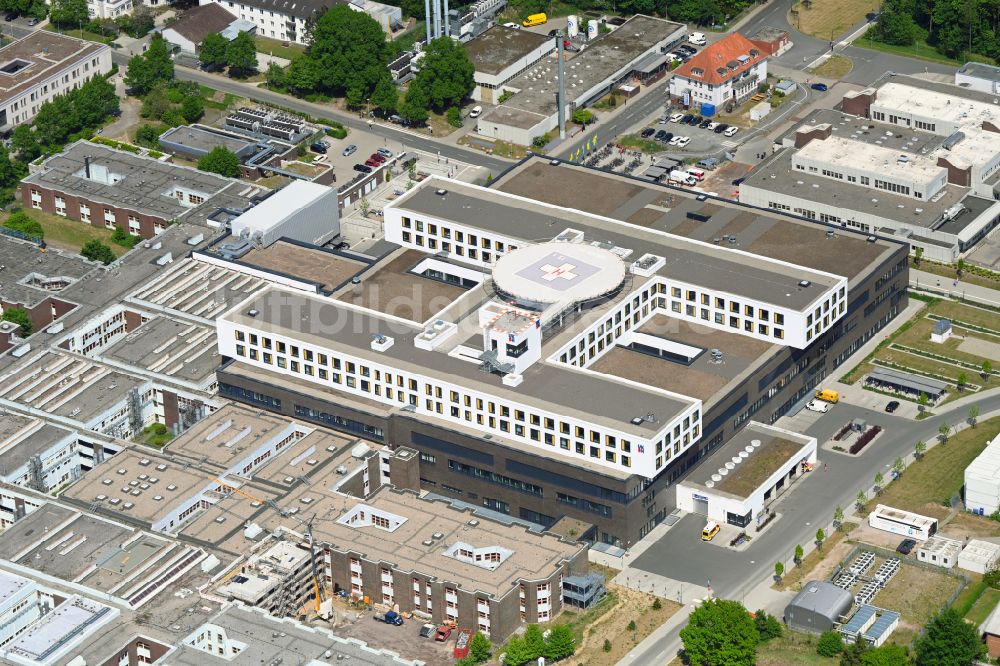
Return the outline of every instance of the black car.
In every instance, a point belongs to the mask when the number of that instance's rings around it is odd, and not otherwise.
[[[690,123],[694,116],[690,114],[686,114],[679,122],[686,125]]]
[[[725,130],[729,128],[729,125],[725,123],[720,123],[714,130],[715,134],[720,134],[724,132]]]
[[[671,53],[682,61],[687,62],[691,56],[687,53],[679,50],[677,50]]]
[[[679,46],[678,45],[677,49],[693,55],[693,54],[697,53],[697,48],[687,44],[683,44]]]
[[[744,183],[745,178],[741,177],[733,180],[732,183],[733,186],[738,186],[742,184],[743,181]]]
[[[373,169],[369,166],[365,164],[359,164],[354,164],[353,169],[356,171],[367,174],[367,173],[371,173]]]
[[[548,37],[554,37],[559,33],[558,29],[552,29],[554,30],[550,30],[547,34]]]
[[[640,136],[643,138],[648,138],[656,133],[656,130],[653,128],[646,128],[642,130]]]
[[[660,130],[656,132],[654,138],[659,141],[664,141],[668,133],[664,130]]]
[[[827,85],[823,83],[813,83],[810,87],[814,90],[821,92],[825,92],[829,89]]]
[[[699,125],[700,128],[706,128],[713,122],[711,119],[707,118],[703,120],[702,121]]]
[[[668,131],[662,139],[663,142],[668,142],[675,136],[671,133],[669,132]]]
[[[18,18],[18,12],[11,11],[5,14],[4,19],[7,22],[11,22]]]
[[[314,152],[323,154],[327,154],[327,145],[322,142],[316,142],[310,145],[310,149]]]
[[[913,548],[917,545],[915,540],[911,539],[905,539],[897,546],[896,551],[901,554],[906,555],[910,554]]]
[[[695,115],[691,122],[690,123],[691,126],[698,126],[704,121],[703,117],[699,115]]]
[[[893,400],[888,403],[885,408],[885,412],[892,413],[896,411],[901,404],[897,401]]]

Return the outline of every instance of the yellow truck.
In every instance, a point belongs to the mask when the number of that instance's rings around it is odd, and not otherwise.
[[[523,26],[528,27],[536,26],[544,24],[547,22],[547,15],[544,13],[539,13],[530,15],[522,22]]]
[[[823,389],[815,392],[815,398],[833,404],[839,403],[839,394],[836,390],[828,389]]]

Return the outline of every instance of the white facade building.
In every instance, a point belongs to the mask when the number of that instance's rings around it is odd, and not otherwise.
[[[132,0],[87,0],[88,13],[91,19],[114,19],[131,13],[135,6]]]
[[[258,239],[266,247],[283,237],[298,241],[321,245],[340,233],[339,213],[336,189],[308,181],[295,180],[231,221],[231,231],[233,236],[254,240]]]
[[[978,539],[971,539],[959,555],[957,563],[958,568],[980,574],[985,574],[996,569],[998,561],[1000,561],[1000,544]]]
[[[672,99],[685,105],[697,108],[707,104],[721,110],[727,103],[740,104],[755,94],[767,78],[767,53],[740,33],[734,33],[706,47],[689,61],[676,69],[669,83],[669,94]]]
[[[989,516],[1000,510],[1000,436],[996,436],[985,448],[969,465],[965,471],[965,505],[969,511],[979,515]]]
[[[958,557],[962,549],[962,542],[935,534],[917,548],[917,559],[922,562],[944,568],[952,568],[956,566]]]

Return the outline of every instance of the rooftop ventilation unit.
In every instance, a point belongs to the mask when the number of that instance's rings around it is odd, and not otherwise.
[[[801,280],[797,285],[801,288],[807,288],[811,285],[811,281],[807,280]]]
[[[447,189],[441,188],[440,188],[435,191],[435,193],[440,196],[444,196],[448,193]]]

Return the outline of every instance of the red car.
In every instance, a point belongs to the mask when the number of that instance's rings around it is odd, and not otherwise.
[[[380,164],[384,163],[387,159],[381,155],[377,153],[373,153],[370,157],[369,159],[373,160]]]
[[[375,160],[370,158],[364,164],[370,167],[376,167],[381,166],[379,162]]]

